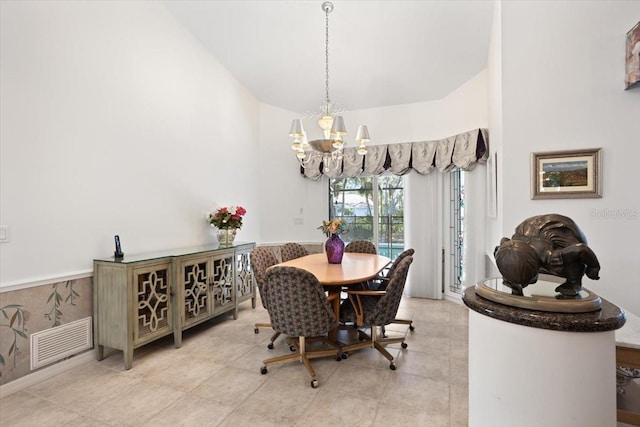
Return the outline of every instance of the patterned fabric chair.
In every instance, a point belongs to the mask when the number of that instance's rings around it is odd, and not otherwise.
[[[281,246],[281,253],[282,261],[285,262],[297,258],[308,255],[310,253],[303,246],[297,243],[291,242],[285,244]]]
[[[348,243],[345,248],[345,252],[365,253],[372,254],[377,254],[377,250],[375,245],[373,242],[366,240],[355,240]]]
[[[315,372],[308,359],[329,356],[336,356],[339,361],[342,355],[340,348],[327,340],[326,335],[329,331],[337,326],[337,321],[322,287],[316,278],[308,271],[293,267],[283,267],[272,267],[267,273],[263,289],[273,328],[277,331],[290,337],[288,341],[296,352],[264,360],[260,373],[265,374],[269,365],[296,360],[303,362],[311,377],[311,387],[315,389],[318,385]],[[308,350],[305,345],[312,342],[320,345],[320,349]]]
[[[369,289],[376,290],[385,290],[388,283],[395,270],[399,264],[402,259],[408,256],[413,256],[415,252],[414,249],[410,248],[411,249],[407,249],[399,254],[384,274],[368,282]],[[397,318],[391,323],[405,324],[409,325],[410,332],[415,330],[411,319],[401,319]],[[385,335],[385,329],[383,325],[382,330],[383,338]]]
[[[268,311],[263,293],[263,287],[267,269],[272,266],[278,263],[277,258],[271,250],[265,247],[255,247],[250,254],[251,266],[253,273],[263,306]],[[254,327],[254,332],[257,334],[260,328],[272,328],[271,323],[256,323]],[[280,334],[279,332],[275,332],[272,336],[268,345],[269,350],[274,348],[274,342]]]
[[[375,245],[373,242],[366,240],[355,240],[348,243],[345,247],[344,252],[358,253],[373,254],[377,254],[377,250]],[[367,282],[363,282],[356,285],[351,285],[350,288],[358,287],[360,289],[367,289],[368,287]],[[350,289],[347,286],[344,290]]]
[[[349,299],[342,303],[340,309],[340,320],[345,323],[354,322],[358,328],[370,328],[370,334],[366,334],[362,329],[358,330],[360,342],[343,346],[342,351],[347,352],[366,347],[371,347],[376,349],[386,358],[390,361],[390,369],[395,370],[394,357],[383,347],[388,344],[401,342],[402,348],[407,348],[405,337],[393,338],[377,338],[377,328],[394,322],[403,292],[409,267],[413,261],[413,257],[407,255],[399,262],[390,279],[385,290],[381,291],[369,290],[352,290],[347,292]]]

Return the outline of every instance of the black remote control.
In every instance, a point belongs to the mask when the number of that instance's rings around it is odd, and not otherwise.
[[[114,257],[117,258],[123,258],[124,254],[122,251],[121,246],[119,235],[115,235],[114,237],[115,243],[115,248]]]

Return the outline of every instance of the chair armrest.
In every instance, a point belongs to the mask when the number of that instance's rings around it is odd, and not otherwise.
[[[334,300],[339,298],[340,296],[340,294],[333,294],[328,296],[327,295],[327,299],[329,302],[334,301]]]
[[[349,300],[353,307],[356,315],[356,323],[359,327],[363,325],[364,315],[364,310],[362,302],[360,296],[382,296],[386,294],[386,291],[362,290],[351,290],[347,292]]]
[[[386,294],[386,291],[368,290],[350,290],[345,292],[348,294],[359,295],[379,296],[382,296]]]
[[[390,280],[390,278],[381,276],[377,276],[367,281],[366,286],[371,289],[381,289],[379,288],[385,289],[388,284]]]

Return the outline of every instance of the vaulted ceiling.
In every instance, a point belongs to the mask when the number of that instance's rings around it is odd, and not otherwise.
[[[494,3],[490,0],[410,1],[336,0],[329,16],[329,87],[331,100],[347,110],[353,110],[434,100],[443,98],[486,67]],[[180,1],[168,0],[163,2],[172,14],[262,102],[299,113],[318,111],[325,94],[325,14],[321,7],[322,1]]]

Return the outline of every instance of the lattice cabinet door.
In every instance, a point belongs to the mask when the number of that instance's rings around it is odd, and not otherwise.
[[[250,252],[256,246],[252,244],[236,249],[236,280],[238,303],[248,299],[252,299],[252,308],[256,308],[255,291],[255,284],[251,267]]]
[[[132,300],[136,305],[133,311],[136,315],[133,319],[133,340],[136,347],[171,332],[173,327],[172,318],[172,297],[171,293],[172,265],[169,261],[158,264],[144,264],[132,270],[133,282],[132,290],[134,294]]]
[[[213,315],[217,315],[230,310],[236,310],[233,317],[237,319],[237,307],[236,302],[237,298],[237,294],[235,286],[235,251],[232,249],[227,251],[216,251],[212,256],[212,262],[213,268],[212,275],[211,294],[213,305]]]
[[[182,328],[186,327],[204,320],[210,316],[212,303],[209,289],[211,284],[211,257],[207,256],[197,256],[199,257],[183,258],[178,264],[178,275],[177,282],[179,299],[177,300],[178,306],[177,311],[182,317]]]

